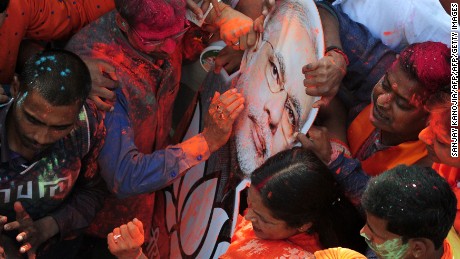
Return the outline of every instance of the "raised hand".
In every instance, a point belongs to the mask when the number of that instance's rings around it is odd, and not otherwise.
[[[203,134],[204,138],[205,138],[211,153],[217,150],[227,142],[231,134],[234,121],[244,109],[244,98],[240,92],[239,94],[234,87],[221,95],[216,91],[209,107],[207,116],[205,118]]]
[[[54,219],[48,216],[34,222],[32,219],[22,206],[21,202],[17,201],[14,204],[14,209],[16,213],[16,221],[11,222],[4,225],[3,227],[4,231],[17,230],[20,232],[16,237],[16,241],[20,242],[21,244],[19,251],[21,254],[27,253],[29,258],[35,258],[35,253],[37,249],[42,243],[46,241],[53,236],[59,232],[57,224]]]
[[[254,23],[252,19],[245,15],[229,7],[227,7],[222,10],[222,13],[220,17],[218,17],[214,23],[219,27],[220,31],[220,36],[223,41],[229,46],[236,50],[244,50],[249,48],[256,44],[257,36],[256,32],[254,30]]]
[[[221,50],[215,60],[215,62],[214,73],[215,73],[219,74],[222,68],[226,69],[225,70],[228,74],[232,74],[240,66],[244,51],[236,50],[229,46],[227,46]]]
[[[324,57],[317,61],[306,65],[302,68],[302,72],[305,76],[304,83],[306,94],[313,96],[322,96],[323,98],[313,104],[313,108],[318,108],[322,105],[328,104],[337,93],[339,89],[342,80],[346,73],[347,66],[347,62],[344,57],[334,51],[328,51]]]
[[[113,104],[116,99],[116,95],[113,90],[119,86],[115,72],[115,68],[106,62],[99,60],[88,58],[83,59],[87,66],[90,72],[92,81],[92,88],[89,97],[96,105],[100,110],[109,111],[113,110]]]
[[[263,25],[265,18],[268,14],[274,7],[275,3],[275,0],[264,0],[263,3],[262,10],[262,14],[254,20],[254,30],[257,32],[261,33],[264,31],[263,26]]]
[[[324,127],[312,126],[306,135],[299,133],[295,136],[300,142],[304,148],[308,149],[314,152],[323,163],[327,164],[331,161],[332,149],[329,138],[328,134],[328,130]]]
[[[113,232],[109,233],[107,237],[109,250],[114,255],[118,258],[123,259],[139,258],[143,256],[141,247],[144,242],[144,232],[143,225],[141,221],[135,218],[130,222],[119,227],[114,229]]]

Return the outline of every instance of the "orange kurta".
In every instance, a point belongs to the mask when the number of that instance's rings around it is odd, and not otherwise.
[[[14,0],[10,2],[6,11],[7,15],[3,25],[0,28],[0,84],[10,84],[13,77],[17,59],[20,42],[24,38],[49,41],[47,40],[53,40],[67,38],[87,24],[114,8],[114,4],[113,0],[79,0],[51,1],[47,0],[43,1],[29,0]]]
[[[361,161],[362,167],[367,174],[374,176],[379,174],[400,164],[411,165],[423,158],[427,155],[426,145],[422,141],[418,140],[416,141],[411,141],[402,143],[396,146],[393,146],[381,151],[376,152],[366,159]],[[356,157],[356,154],[375,129],[369,119],[369,115],[371,111],[372,105],[368,105],[353,121],[348,129],[347,136],[351,152],[353,157]]]
[[[285,240],[267,240],[258,238],[253,230],[251,222],[246,220],[241,216],[239,216],[235,232],[232,238],[232,241],[226,253],[220,257],[225,259],[232,258],[247,258],[251,257],[258,258],[279,258],[283,257],[290,258],[288,257],[308,258],[313,253],[322,249],[319,243],[319,241],[316,235],[308,235],[304,233],[298,234]]]

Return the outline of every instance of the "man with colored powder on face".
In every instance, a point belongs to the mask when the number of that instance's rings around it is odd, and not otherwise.
[[[89,57],[106,62],[115,67],[116,74],[121,90],[118,99],[126,103],[126,108],[134,133],[134,142],[140,153],[149,154],[157,150],[161,150],[170,144],[170,138],[173,104],[179,89],[179,84],[183,54],[184,38],[190,26],[185,17],[185,1],[181,0],[138,0],[134,1],[116,0],[116,10],[102,17],[79,32],[69,41],[67,48],[74,51],[82,57]],[[147,194],[121,200],[112,197],[107,200],[106,205],[90,229],[90,233],[98,238],[102,247],[106,248],[105,236],[115,227],[122,224],[126,218],[137,217],[144,222],[147,234],[150,228],[154,203],[154,196],[151,192],[166,186],[169,180],[179,177],[181,172],[162,173],[158,181],[152,184]],[[113,126],[106,124],[108,130],[106,146],[99,159],[102,174],[112,190],[118,193],[125,188],[135,188],[136,186],[122,186],[118,185],[132,172],[127,172],[113,162],[114,157],[122,156],[119,147],[112,146],[112,139],[119,139],[122,132],[115,130],[120,123],[112,119]],[[223,26],[237,18],[247,26],[252,26],[252,20],[238,13],[223,3],[219,3],[221,16],[217,16],[213,7],[205,21]],[[204,147],[200,151],[204,160],[209,150]],[[173,154],[171,159],[178,159],[181,154]],[[139,167],[135,170],[145,170]]]
[[[360,160],[365,171],[372,176],[401,163],[408,164],[422,163],[426,156],[425,146],[418,139],[418,135],[427,123],[428,113],[424,108],[429,98],[438,92],[446,90],[450,79],[450,50],[444,43],[426,42],[413,44],[406,48],[373,89],[370,105],[365,108],[351,124],[348,130],[347,135],[352,155]],[[379,161],[386,161],[380,164]]]
[[[0,107],[0,152],[1,156],[0,173],[0,189],[3,194],[0,204],[0,217],[3,240],[8,239],[15,244],[15,250],[5,252],[10,254],[26,253],[30,256],[36,255],[40,258],[62,258],[75,255],[75,238],[88,226],[102,205],[105,194],[104,183],[97,171],[96,159],[102,146],[105,131],[101,116],[94,105],[86,102],[91,86],[90,74],[84,62],[74,54],[63,50],[39,53],[27,62],[19,80],[12,84],[13,99]]]
[[[449,243],[446,239],[455,219],[457,200],[448,183],[432,169],[419,166],[408,166],[400,165],[371,179],[362,197],[362,203],[367,219],[366,225],[362,228],[361,233],[372,250],[376,253],[379,258],[398,259],[420,258],[425,259],[451,259],[455,256]]]
[[[341,150],[339,155],[335,160],[330,162],[329,167],[336,172],[335,176],[338,181],[357,204],[370,176],[377,175],[400,164],[410,165],[415,164],[431,166],[432,162],[427,155],[427,151],[424,143],[418,139],[418,134],[425,128],[429,114],[425,107],[430,98],[447,89],[450,79],[450,51],[445,44],[437,42],[425,42],[409,45],[401,54],[373,89],[371,97],[371,104],[361,111],[346,130],[343,124],[339,129],[329,128],[330,134],[334,136],[346,136],[342,139],[342,144],[334,143],[336,149]],[[322,145],[329,142],[328,134],[319,134],[303,140],[303,144],[313,150],[318,154],[323,154],[325,149],[330,149],[330,145]]]
[[[453,144],[451,138],[451,131],[456,129],[458,132],[459,126],[457,125],[451,125],[451,93],[441,93],[432,99],[428,105],[428,109],[430,113],[429,123],[427,127],[419,133],[419,138],[427,145],[428,155],[434,162],[432,166],[440,175],[444,177],[451,187],[455,194],[459,203],[460,201],[460,158],[452,156],[451,149]],[[456,218],[454,223],[454,227],[457,233],[460,233],[460,205],[458,205]]]

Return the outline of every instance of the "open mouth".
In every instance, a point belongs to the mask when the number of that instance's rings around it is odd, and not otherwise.
[[[374,118],[380,121],[384,122],[388,122],[390,119],[389,117],[385,116],[385,114],[383,112],[379,110],[378,106],[374,103],[373,108],[373,114]]]

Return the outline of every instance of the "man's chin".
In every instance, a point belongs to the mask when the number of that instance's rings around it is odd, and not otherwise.
[[[250,177],[251,173],[262,163],[258,161],[264,160],[257,154],[253,143],[248,143],[250,138],[249,137],[245,138],[244,136],[239,136],[237,135],[235,139],[236,146],[236,150],[238,165],[240,169],[246,177]]]
[[[28,150],[33,153],[38,154],[42,152],[51,146],[52,145],[43,145],[32,143],[27,141],[23,141],[22,144],[22,146],[26,148]]]
[[[256,161],[248,159],[248,156],[244,158],[241,157],[245,155],[242,155],[238,154],[238,163],[239,167],[243,173],[246,177],[250,177],[253,171],[258,168],[258,165],[256,163]]]

